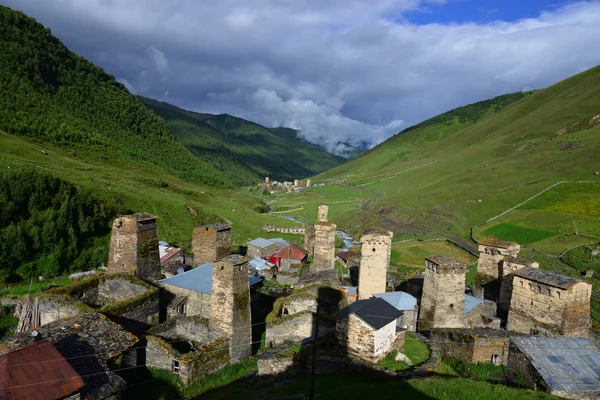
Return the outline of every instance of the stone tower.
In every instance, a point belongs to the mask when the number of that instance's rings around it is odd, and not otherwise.
[[[516,258],[520,250],[520,244],[513,242],[508,242],[495,239],[483,239],[479,244],[478,249],[480,254],[477,268],[477,272],[497,278],[501,278],[501,262],[506,257],[511,257]]]
[[[247,260],[239,255],[232,255],[214,263],[213,270],[210,321],[211,328],[217,329],[230,339],[230,353],[232,363],[237,363],[251,355],[252,332],[251,327],[250,292],[249,286]]]
[[[335,253],[335,238],[336,224],[327,221],[328,215],[328,206],[325,204],[320,204],[318,208],[318,220],[314,226],[314,250],[312,272],[324,271],[334,269]]]
[[[298,181],[296,178],[294,181],[294,186],[298,186]]]
[[[231,236],[231,226],[223,224],[213,224],[195,227],[193,232],[192,247],[194,258],[194,266],[199,266],[209,262],[213,262],[229,255],[231,252],[232,241]]]
[[[116,218],[113,222],[109,255],[108,264],[108,273],[131,273],[142,279],[159,279],[161,275],[156,221],[157,217],[146,213],[140,213],[140,214],[128,215]]]
[[[418,325],[419,331],[428,331],[434,328],[459,328],[464,327],[465,283],[466,265],[446,256],[432,256],[425,259],[426,266]]]
[[[323,203],[320,203],[318,207],[318,217],[317,221],[322,222],[328,222],[328,205]]]
[[[263,182],[268,183],[269,183],[269,177],[265,177],[265,181]]]
[[[539,268],[539,263],[520,258],[506,257],[501,262],[501,267],[500,271],[501,283],[499,296],[497,304],[497,316],[506,322],[510,306],[513,289],[513,283],[514,273],[526,267]]]
[[[314,255],[314,244],[315,236],[314,227],[311,225],[306,225],[305,228],[304,247],[308,252],[308,256],[311,257]]]
[[[312,186],[312,183],[310,179],[307,179],[306,182],[306,187],[308,188]]]
[[[361,254],[359,271],[358,294],[358,300],[371,298],[373,294],[386,292],[386,284],[387,270],[390,264],[391,248],[391,244],[393,233],[388,231],[374,231],[365,234],[360,238],[361,246]]]

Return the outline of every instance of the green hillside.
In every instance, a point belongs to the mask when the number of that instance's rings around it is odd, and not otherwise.
[[[253,122],[225,114],[216,115],[187,111],[166,103],[146,98],[140,97],[143,103],[151,110],[163,118],[168,126],[187,148],[205,162],[214,166],[236,185],[253,185],[267,176],[279,180],[292,180],[317,174],[342,163],[346,159],[331,154],[298,138],[295,130],[288,128],[266,128]]]
[[[238,244],[257,236],[263,223],[281,223],[285,221],[257,213],[263,203],[248,193],[236,189],[215,164],[196,157],[173,135],[162,119],[150,111],[110,75],[69,50],[44,27],[22,13],[0,6],[0,108],[0,283],[42,275],[47,277],[96,266],[106,261],[110,222],[115,215],[130,212],[148,212],[158,216],[159,239],[185,246],[189,244],[194,224],[221,220],[234,223],[233,240]]]

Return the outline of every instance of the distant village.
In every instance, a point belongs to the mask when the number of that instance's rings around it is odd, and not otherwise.
[[[269,177],[265,177],[265,180],[259,183],[258,187],[269,192],[271,194],[279,192],[294,192],[303,190],[307,188],[322,186],[325,184],[317,184],[313,185],[311,179],[307,179],[302,182],[301,180],[287,181],[281,182],[275,181],[271,181]]]
[[[259,376],[285,374],[303,367],[302,361],[278,350],[290,344],[307,344],[329,335],[334,340],[320,343],[336,351],[318,352],[316,363],[326,363],[329,371],[371,367],[395,349],[400,361],[407,332],[414,332],[438,354],[470,362],[505,365],[510,376],[522,384],[566,398],[590,398],[600,396],[600,352],[591,337],[590,300],[592,288],[588,282],[542,270],[538,263],[519,257],[520,245],[493,239],[480,241],[477,271],[489,278],[480,288],[465,288],[467,266],[443,254],[424,258],[424,275],[404,282],[397,288],[387,288],[393,232],[375,228],[362,231],[359,254],[349,250],[335,253],[336,225],[328,220],[328,206],[321,203],[316,211],[317,221],[294,233],[304,234],[304,248],[281,239],[255,238],[236,254],[232,254],[232,226],[221,223],[194,227],[191,253],[157,240],[157,217],[146,213],[122,216],[113,221],[107,272],[83,277],[71,284],[13,299],[19,323],[16,334],[0,342],[0,368],[11,368],[0,382],[10,389],[9,399],[26,399],[43,381],[47,399],[116,399],[127,387],[126,381],[114,371],[147,366],[176,374],[186,386],[257,353]],[[268,177],[261,185],[272,190],[296,190],[300,184],[269,182]],[[265,307],[264,291],[278,299]],[[348,273],[335,268],[336,259]]]

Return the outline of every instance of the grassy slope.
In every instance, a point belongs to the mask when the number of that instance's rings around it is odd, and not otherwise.
[[[489,218],[511,207],[560,180],[599,179],[591,173],[600,170],[600,159],[598,152],[600,127],[585,129],[589,120],[600,112],[600,66],[539,91],[473,124],[462,124],[456,119],[443,126],[436,124],[412,130],[392,138],[360,157],[316,177],[321,181],[340,181],[378,193],[380,197],[370,205],[372,209],[390,207],[386,211],[387,217],[402,223],[412,223],[438,233],[449,233],[466,237],[471,226],[481,225]],[[554,137],[554,131],[580,122],[566,136]],[[581,146],[574,150],[560,150],[565,142],[577,142]]]
[[[140,97],[144,104],[163,118],[174,133],[186,146],[191,151],[205,161],[215,165],[237,184],[252,184],[266,176],[276,179],[287,180],[313,175],[343,163],[343,158],[330,154],[319,148],[297,138],[296,131],[288,128],[278,128],[268,129],[258,124],[225,114],[216,115],[197,113],[181,109],[166,103]]]

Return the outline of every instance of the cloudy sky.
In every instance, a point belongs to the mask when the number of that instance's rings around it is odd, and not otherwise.
[[[267,126],[285,126],[300,129],[303,137],[340,154],[346,149],[342,143],[374,145],[405,128],[449,109],[509,92],[545,87],[600,63],[600,1],[522,0],[114,0],[0,0],[2,4],[25,12],[50,28],[68,47],[99,65],[126,85],[131,92],[165,101],[195,111],[232,114],[256,121]]]

